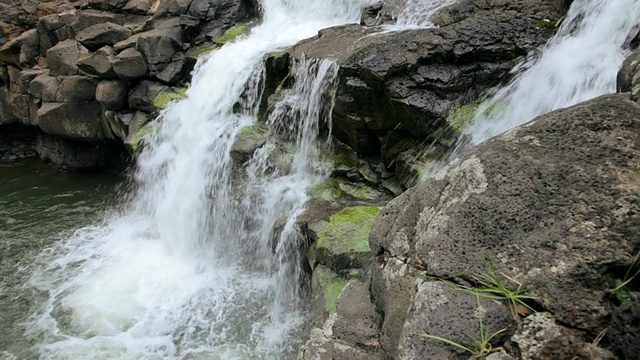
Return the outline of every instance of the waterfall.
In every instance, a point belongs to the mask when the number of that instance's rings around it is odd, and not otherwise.
[[[422,28],[427,28],[434,27],[434,25],[431,21],[431,17],[441,8],[455,2],[455,0],[407,0],[407,1],[403,10],[399,15],[395,25],[401,29]]]
[[[572,105],[616,90],[616,74],[625,57],[625,47],[633,30],[640,26],[640,2],[636,0],[575,0],[557,33],[542,50],[540,56],[535,56],[516,67],[513,71],[518,74],[508,85],[499,89],[492,98],[481,105],[475,115],[470,131],[473,143],[479,143],[550,111]]]
[[[321,129],[329,124],[335,86],[336,66],[328,61],[299,61],[292,70],[293,85],[275,106],[267,120],[268,140],[249,162],[244,173],[239,174],[229,154],[238,132],[255,123],[263,86],[263,54],[294,44],[323,28],[358,21],[363,1],[321,0],[263,0],[263,21],[246,36],[210,54],[196,66],[192,83],[183,100],[171,104],[161,114],[139,160],[135,175],[136,187],[123,210],[106,218],[101,224],[80,229],[45,252],[38,260],[39,267],[27,284],[46,294],[45,304],[28,320],[26,336],[32,340],[36,354],[45,359],[291,359],[304,334],[305,308],[301,296],[298,248],[300,239],[296,231],[295,218],[307,199],[306,188],[321,180],[326,173],[321,160]],[[288,153],[278,153],[281,140],[290,145]],[[275,157],[284,158],[284,165],[275,166]]]

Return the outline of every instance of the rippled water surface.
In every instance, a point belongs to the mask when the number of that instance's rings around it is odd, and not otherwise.
[[[67,237],[80,227],[100,221],[116,200],[116,188],[121,178],[110,174],[67,174],[56,170],[36,159],[0,163],[0,359],[11,358],[8,354],[13,354],[20,359],[29,358],[28,352],[23,351],[30,346],[24,338],[21,324],[38,302],[44,299],[37,291],[20,286],[30,275],[31,266],[36,256],[58,240]]]

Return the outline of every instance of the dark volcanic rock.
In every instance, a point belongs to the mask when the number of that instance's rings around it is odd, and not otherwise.
[[[36,146],[36,150],[41,159],[50,163],[54,166],[66,170],[79,170],[86,169],[103,168],[112,164],[120,159],[121,148],[111,143],[91,143],[60,138],[42,133],[38,135]]]
[[[56,99],[57,102],[63,102],[67,103],[74,102],[83,102],[95,100],[96,88],[98,81],[97,79],[88,77],[81,75],[74,75],[72,76],[62,78],[62,82],[57,94]]]
[[[113,45],[121,41],[126,39],[132,35],[132,31],[126,27],[108,22],[106,23],[102,23],[91,26],[79,32],[76,36],[77,40],[90,50],[96,50],[106,45]]]
[[[542,307],[551,311],[559,323],[595,335],[608,326],[612,308],[610,292],[615,280],[629,268],[640,245],[640,199],[638,195],[640,152],[640,106],[629,100],[626,93],[602,97],[539,117],[532,122],[482,144],[443,170],[391,202],[377,217],[370,236],[370,244],[382,264],[398,261],[409,261],[424,265],[428,274],[444,277],[469,271],[485,271],[484,256],[491,258],[497,272],[518,281],[535,296]],[[397,291],[373,286],[373,299],[387,299],[399,296]],[[380,283],[397,273],[385,270],[385,265],[374,271],[373,284]],[[385,328],[390,333],[403,331],[399,324]],[[398,319],[385,311],[385,322]],[[411,343],[402,346],[417,346],[417,339]],[[385,310],[385,304],[378,302],[378,306]],[[419,306],[415,297],[412,306]]]
[[[123,80],[133,80],[145,76],[148,70],[148,67],[140,52],[132,48],[128,48],[123,51],[114,58],[112,62],[113,70],[118,77]]]
[[[12,40],[0,48],[0,60],[12,64],[26,68],[34,65],[39,54],[39,44],[40,38],[37,30],[33,29],[23,33],[23,34]]]
[[[38,126],[46,133],[73,140],[94,141],[101,141],[104,137],[104,132],[101,120],[102,106],[96,101],[88,102],[60,103],[43,103],[37,114],[38,118]]]
[[[78,60],[77,65],[79,69],[89,74],[104,78],[116,78],[117,76],[113,68],[113,63],[116,59],[113,49],[108,45],[97,50],[96,52],[83,55]],[[139,61],[123,67],[127,69],[120,69],[122,74],[128,71],[133,72],[129,67],[130,66],[134,68],[137,66],[146,68],[144,61]],[[124,54],[121,58],[122,60],[125,56]]]
[[[97,85],[96,92],[96,100],[102,104],[107,110],[119,110],[125,108],[127,105],[128,89],[127,85],[124,81],[116,80],[103,80]]]
[[[89,53],[87,49],[76,41],[70,39],[61,42],[46,51],[47,64],[50,69],[50,73],[52,76],[65,75],[73,75],[78,74],[78,70],[77,63],[80,56]]]

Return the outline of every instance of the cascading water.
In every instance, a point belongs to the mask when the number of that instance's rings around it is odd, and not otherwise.
[[[235,177],[229,152],[238,131],[254,123],[261,95],[262,55],[316,34],[319,29],[358,20],[363,1],[319,0],[263,0],[264,20],[245,38],[224,46],[198,65],[185,99],[165,109],[140,157],[136,178],[138,187],[123,211],[94,226],[78,229],[72,238],[62,241],[41,256],[36,270],[28,285],[49,294],[45,304],[28,320],[26,336],[34,343],[35,356],[47,359],[278,359],[291,358],[300,339],[305,319],[297,272],[295,216],[306,200],[305,189],[323,177],[318,139],[321,123],[328,123],[336,68],[329,62],[299,62],[292,73],[295,83],[268,119],[271,137],[287,137],[293,152],[285,165],[273,166],[278,146],[271,140],[250,159],[245,176]]]
[[[524,123],[538,116],[553,110],[569,106],[616,90],[616,74],[625,56],[625,46],[633,30],[640,26],[640,0],[575,0],[572,5],[566,18],[557,33],[542,50],[541,55],[518,66],[514,71],[520,73],[507,86],[500,89],[490,100],[483,103],[476,113],[470,133],[474,143],[478,143]]]
[[[403,10],[397,18],[396,25],[399,29],[424,28],[434,27],[434,25],[431,21],[432,16],[434,15],[436,11],[443,7],[451,4],[455,2],[455,0],[407,0],[407,1]]]

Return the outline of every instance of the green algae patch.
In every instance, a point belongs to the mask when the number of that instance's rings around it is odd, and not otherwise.
[[[342,278],[328,268],[323,266],[319,266],[314,270],[314,274],[321,288],[323,299],[324,297],[324,305],[325,309],[328,313],[332,313],[336,312],[336,301],[342,291],[347,284],[347,280]]]
[[[218,49],[218,45],[212,44],[214,45],[208,45],[191,49],[186,53],[186,56],[191,57],[197,57],[207,53],[209,53],[217,49]]]
[[[154,123],[149,123],[144,126],[134,133],[128,135],[124,141],[124,144],[131,154],[136,154],[140,150],[142,145],[145,138],[156,131]]]
[[[452,107],[446,122],[457,132],[462,132],[466,130],[471,124],[476,113],[480,105],[480,102],[476,102],[457,107]]]
[[[174,88],[169,88],[163,90],[155,96],[152,102],[154,107],[161,109],[167,106],[168,103],[174,100],[180,99],[184,97],[188,88],[186,86],[178,89]]]
[[[233,40],[239,36],[245,33],[250,29],[249,24],[240,24],[230,28],[222,35],[215,40],[216,43],[220,43],[221,44],[226,43]]]
[[[340,187],[340,180],[334,178],[330,178],[314,186],[310,187],[307,191],[308,194],[312,199],[317,200],[332,201],[337,199],[341,197],[343,193],[342,189]]]
[[[332,215],[329,220],[319,232],[316,247],[316,259],[318,263],[329,267],[335,271],[341,271],[346,269],[363,268],[367,266],[371,260],[372,252],[370,248],[368,239],[374,219],[380,210],[378,206],[356,206],[345,208]]]

